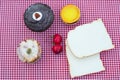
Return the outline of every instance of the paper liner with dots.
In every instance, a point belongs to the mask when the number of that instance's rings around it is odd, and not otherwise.
[[[76,27],[76,26],[90,22],[99,18],[103,18],[102,19],[112,39],[113,43],[114,45],[115,43],[115,49],[107,51],[101,52],[106,54],[101,54],[101,58],[106,69],[105,71],[84,76],[75,78],[77,80],[77,79],[81,79],[108,80],[119,80],[120,78],[120,1],[118,0],[88,0],[37,0],[1,0],[0,5],[0,80],[20,80],[18,79],[25,80],[33,80],[60,79],[65,79],[69,80],[71,79],[68,66],[65,49],[65,43],[64,43],[67,36],[68,31]],[[23,16],[25,10],[28,6],[38,2],[39,2],[47,4],[53,9],[55,18],[53,24],[49,29],[44,32],[40,33],[33,32],[27,28],[26,27],[24,23]],[[16,54],[16,48],[21,41],[28,38],[32,38],[40,42],[41,43],[42,51],[42,56],[40,60],[33,64],[29,64],[23,63],[19,60],[17,55]],[[81,12],[81,17],[79,22],[75,23],[76,24],[68,25],[64,24],[60,18],[60,9],[67,4],[74,4],[76,5],[80,8]],[[62,45],[64,46],[64,49],[62,53],[58,55],[54,55],[54,54],[51,49],[52,45],[51,36],[55,34],[55,33],[59,33],[63,37],[63,41]]]

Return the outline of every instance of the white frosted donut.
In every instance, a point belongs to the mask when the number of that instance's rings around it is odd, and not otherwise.
[[[22,62],[28,62],[28,63],[36,61],[41,55],[41,51],[42,53],[41,48],[39,44],[36,40],[29,40],[31,39],[23,41],[22,41],[17,49],[17,53],[19,58]]]

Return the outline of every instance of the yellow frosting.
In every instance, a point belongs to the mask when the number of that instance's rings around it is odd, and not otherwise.
[[[62,22],[69,23],[73,23],[79,20],[80,16],[80,11],[78,7],[74,5],[70,4],[65,6],[64,6],[61,11],[60,13],[61,19],[64,21]]]

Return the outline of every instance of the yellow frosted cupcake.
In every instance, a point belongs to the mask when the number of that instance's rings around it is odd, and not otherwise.
[[[80,10],[77,6],[72,4],[67,4],[69,5],[65,5],[62,9],[60,13],[61,19],[64,21],[62,22],[69,23],[73,23],[78,21],[80,17]]]

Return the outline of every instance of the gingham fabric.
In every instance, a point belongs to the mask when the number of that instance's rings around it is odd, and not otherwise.
[[[102,18],[109,33],[113,41],[114,46],[115,44],[115,49],[107,51],[102,52],[101,54],[101,58],[106,69],[105,71],[97,73],[87,75],[80,77],[75,78],[73,79],[86,80],[120,80],[120,28],[120,0],[0,0],[0,80],[52,80],[71,80],[68,66],[68,62],[66,56],[65,47],[65,43],[64,43],[67,36],[66,36],[68,31],[74,28],[79,25],[90,22],[99,18]],[[47,4],[53,9],[55,18],[53,24],[47,31],[43,32],[33,32],[27,28],[26,27],[24,23],[23,16],[25,10],[28,6],[38,2],[39,2]],[[30,38],[37,40],[41,43],[42,51],[42,56],[40,60],[32,64],[29,64],[23,63],[19,60],[17,55],[16,54],[16,48],[21,41]],[[80,8],[81,12],[81,16],[80,21],[74,24],[70,25],[65,24],[61,21],[60,16],[60,9],[67,4],[74,4],[76,5]],[[51,36],[55,34],[56,33],[57,33],[61,34],[63,38],[63,42],[62,44],[64,48],[63,52],[57,55],[54,54],[51,50],[52,45],[52,40]]]

